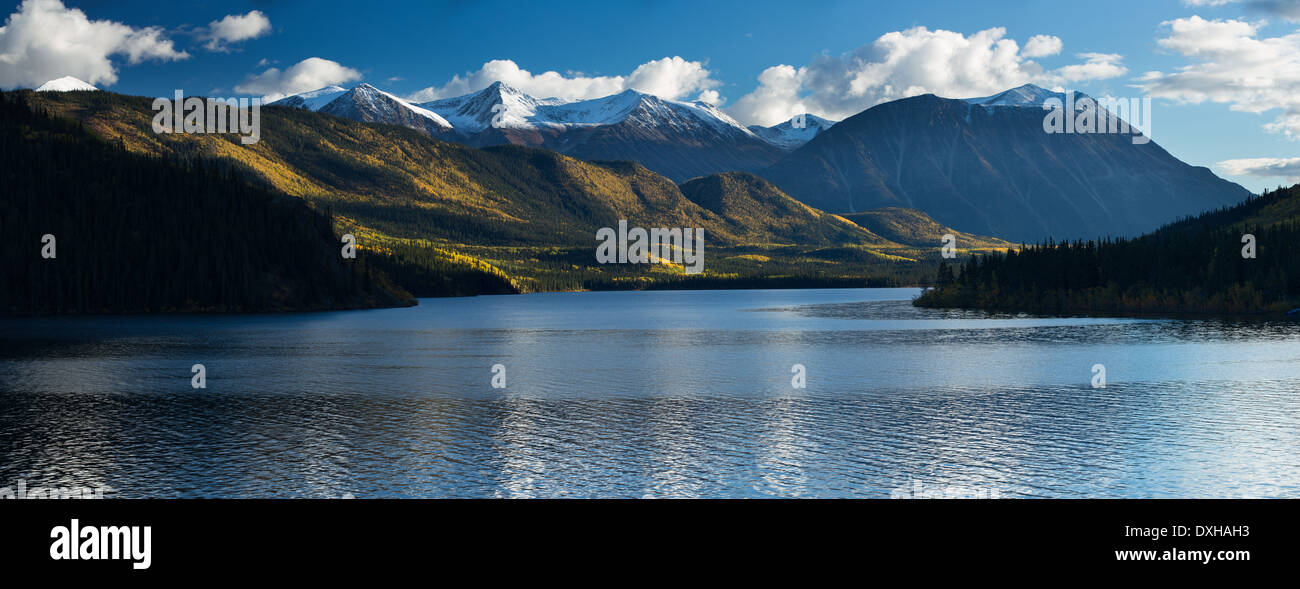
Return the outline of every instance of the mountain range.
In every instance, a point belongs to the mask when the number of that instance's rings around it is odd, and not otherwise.
[[[849,214],[891,206],[924,211],[939,222],[973,234],[995,235],[1015,241],[1137,235],[1177,218],[1241,201],[1250,194],[1243,187],[1216,177],[1209,169],[1184,164],[1154,142],[1134,143],[1132,133],[1046,133],[1043,128],[1045,101],[1066,96],[1031,84],[986,97],[953,100],[928,94],[881,104],[838,123],[808,114],[770,127],[744,126],[708,103],[671,101],[632,90],[596,99],[571,101],[534,97],[499,81],[472,94],[414,104],[365,84],[349,90],[333,86],[274,102],[364,121],[397,124],[474,147],[510,144],[543,148],[586,160],[632,160],[677,182],[726,171],[755,172],[806,204],[828,212]]]
[[[367,122],[383,122],[421,129],[437,137],[476,147],[510,144],[543,148],[587,160],[633,160],[677,182],[724,171],[757,171],[769,165],[831,124],[819,117],[807,117],[808,125],[794,129],[789,122],[770,128],[744,126],[714,106],[704,102],[673,101],[633,90],[595,99],[569,101],[551,98],[535,98],[500,81],[472,94],[413,104],[364,83],[349,91],[335,86],[280,99],[270,104],[308,109]]]
[[[509,145],[536,147],[588,161],[632,160],[676,183],[732,170],[757,173],[787,194],[815,209],[845,215],[891,207],[922,211],[936,222],[970,234],[991,235],[1022,242],[1141,234],[1172,220],[1242,201],[1250,192],[1204,168],[1186,165],[1152,141],[1133,141],[1139,133],[1045,133],[1045,102],[1066,96],[1029,84],[987,97],[954,100],[927,94],[880,104],[838,123],[807,114],[771,127],[746,127],[708,103],[671,101],[633,90],[585,101],[533,97],[500,81],[474,93],[417,104],[364,83],[350,89],[334,86],[287,97],[272,103],[362,122],[395,125],[470,147]],[[94,88],[68,77],[41,86],[48,91]],[[1087,96],[1075,92],[1076,105]]]
[[[592,248],[596,231],[625,219],[634,227],[703,227],[709,247],[708,278],[762,287],[767,277],[782,278],[781,285],[895,285],[915,283],[937,263],[940,236],[955,230],[929,222],[929,235],[912,245],[889,240],[845,218],[818,210],[794,199],[763,178],[742,171],[713,174],[679,184],[632,161],[586,161],[543,149],[514,145],[475,148],[435,138],[422,123],[419,128],[364,122],[292,108],[263,109],[261,141],[243,146],[233,134],[153,134],[151,99],[103,92],[32,94],[35,107],[75,120],[97,136],[133,152],[186,161],[210,161],[277,192],[303,199],[331,214],[340,232],[352,232],[367,251],[400,252],[415,247],[408,260],[432,260],[441,266],[481,270],[485,279],[503,276],[521,290],[627,287],[682,279],[682,272],[595,264]],[[1011,245],[991,238],[958,246],[1003,250]],[[351,105],[386,102],[380,94],[369,101],[363,88]],[[399,280],[399,284],[418,296],[426,290]]]

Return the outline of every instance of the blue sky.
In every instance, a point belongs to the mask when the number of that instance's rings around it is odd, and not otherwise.
[[[1121,97],[1154,96],[1152,137],[1174,155],[1257,190],[1300,179],[1300,141],[1300,101],[1300,40],[1297,2],[1184,0],[951,2],[828,2],[484,1],[358,3],[325,1],[171,2],[30,0],[27,8],[9,0],[7,30],[0,32],[0,87],[33,86],[59,75],[98,76],[96,86],[123,93],[161,97],[180,87],[190,93],[275,95],[305,90],[304,85],[366,81],[398,95],[426,98],[475,89],[505,71],[529,93],[580,97],[632,87],[687,100],[712,99],[741,121],[771,123],[799,108],[840,119],[878,102],[924,91],[952,96],[1024,81]],[[90,46],[56,54],[42,53],[41,40],[63,34]]]

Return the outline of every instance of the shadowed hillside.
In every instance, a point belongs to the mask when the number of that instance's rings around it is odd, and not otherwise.
[[[0,94],[0,170],[5,196],[0,201],[0,229],[10,245],[3,252],[5,277],[0,286],[0,312],[17,314],[188,311],[248,311],[338,309],[413,304],[409,295],[367,266],[368,255],[344,261],[329,218],[313,211],[301,201],[270,192],[230,173],[201,163],[185,164],[127,152],[86,133],[79,124],[29,109],[24,95]],[[43,235],[54,235],[54,258],[42,257]]]

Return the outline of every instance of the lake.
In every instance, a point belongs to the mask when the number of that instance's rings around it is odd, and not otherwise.
[[[1074,497],[1300,497],[1300,322],[1046,318],[912,308],[916,288],[559,293],[423,300],[414,308],[302,314],[13,318],[0,320],[0,486],[99,487],[117,497],[873,497],[908,496]],[[205,367],[206,388],[192,388],[193,364]],[[1093,387],[1096,364],[1105,366],[1105,388]]]

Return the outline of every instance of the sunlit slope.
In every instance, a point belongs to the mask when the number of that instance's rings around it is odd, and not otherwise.
[[[740,172],[729,172],[694,179],[681,185],[681,190],[689,200],[717,216],[727,229],[738,233],[748,231],[768,235],[774,242],[792,244],[841,244],[850,243],[884,245],[889,241],[842,218],[810,207],[790,197],[767,181],[752,174]]]
[[[874,243],[882,240],[865,230],[831,220],[825,214],[806,207],[792,209],[788,198],[773,201],[761,193],[750,206],[716,212],[689,200],[673,182],[636,164],[621,162],[586,162],[544,150],[511,146],[477,149],[444,142],[405,128],[358,122],[290,108],[264,107],[261,112],[261,139],[254,145],[240,145],[236,134],[153,134],[149,99],[106,93],[38,96],[38,101],[51,111],[81,120],[92,131],[111,140],[121,140],[130,151],[225,160],[282,191],[331,208],[335,214],[391,236],[480,245],[572,245],[592,243],[595,231],[627,218],[634,227],[703,227],[711,244],[728,245],[752,243]]]
[[[987,250],[1002,250],[1014,246],[1009,242],[993,237],[981,236],[959,231],[941,224],[922,211],[898,207],[887,207],[859,213],[841,214],[844,218],[886,239],[900,244],[919,247],[932,247],[940,245],[945,235],[953,235],[955,239],[955,246],[960,249]]]

